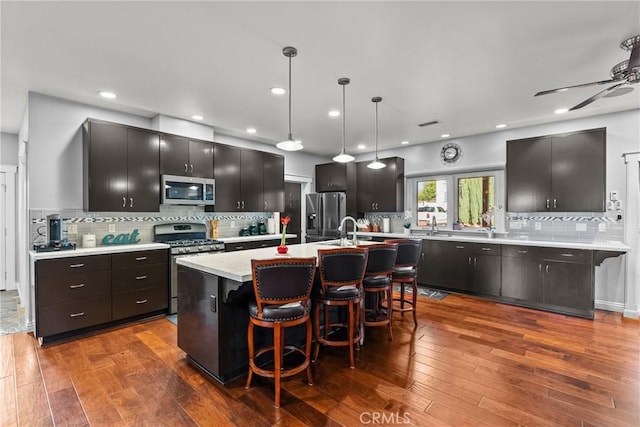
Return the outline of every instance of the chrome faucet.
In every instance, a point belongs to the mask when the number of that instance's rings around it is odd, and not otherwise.
[[[437,229],[437,221],[435,215],[431,217],[431,231],[434,235],[438,230]]]
[[[351,216],[346,216],[341,220],[339,228],[338,226],[338,231],[342,232],[343,231],[343,227],[346,221],[349,220],[353,222],[353,238],[352,242],[353,246],[358,244],[357,237],[357,229],[356,220]],[[348,236],[343,239],[345,240],[341,239],[341,246],[344,246],[348,244]],[[345,229],[345,233],[346,235],[346,231]]]

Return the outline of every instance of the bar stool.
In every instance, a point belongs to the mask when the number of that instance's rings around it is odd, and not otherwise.
[[[392,282],[391,277],[396,259],[397,253],[397,248],[395,244],[383,243],[366,246],[369,252],[367,267],[363,284],[365,295],[365,299],[363,321],[364,326],[387,326],[390,340],[393,340],[392,327],[392,314],[393,310],[392,295]],[[372,307],[366,307],[370,299],[374,302]],[[366,294],[371,294],[373,298],[368,298]],[[382,306],[383,300],[387,302]]]
[[[280,388],[281,378],[289,377],[306,370],[309,385],[313,384],[310,362],[312,338],[312,328],[310,312],[310,294],[312,289],[316,267],[316,256],[307,258],[284,258],[261,260],[252,260],[252,275],[255,300],[249,303],[248,347],[249,359],[249,372],[245,388],[250,387],[253,372],[263,377],[274,378],[275,384],[275,408],[280,407]],[[285,344],[285,328],[306,324],[306,349]],[[254,326],[273,329],[273,345],[254,350]],[[284,349],[305,355],[304,361],[296,366],[284,369],[283,364],[283,353]],[[272,370],[259,367],[255,361],[256,357],[273,350],[274,363]]]
[[[393,300],[400,303],[393,309],[399,312],[404,316],[405,312],[411,311],[413,314],[414,325],[417,325],[417,318],[416,309],[418,289],[417,286],[417,266],[420,257],[422,240],[410,239],[391,239],[384,242],[393,243],[398,245],[397,257],[395,263],[392,276],[393,283],[399,283],[400,287],[400,297]],[[405,298],[405,287],[408,283],[412,286],[412,292],[411,299]],[[406,303],[410,307],[405,307]]]
[[[349,346],[349,352],[350,368],[355,368],[354,355],[354,344],[358,344],[361,338],[360,321],[360,307],[362,296],[362,283],[367,263],[367,248],[348,247],[333,249],[318,249],[321,289],[319,297],[314,299],[315,306],[314,319],[316,345],[313,361],[317,361],[319,353],[320,345],[335,346]],[[338,318],[334,321],[331,320],[329,308],[333,306],[346,307],[348,312],[347,323]],[[343,340],[335,339],[330,339],[329,334],[339,328],[347,327],[347,339]],[[320,313],[322,309],[324,318],[322,327],[320,323]]]

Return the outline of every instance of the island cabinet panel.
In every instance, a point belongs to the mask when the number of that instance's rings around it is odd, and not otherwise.
[[[90,211],[110,211],[155,212],[159,211],[160,197],[159,164],[159,133],[107,122],[87,120],[83,127],[83,163],[84,209]]]
[[[205,178],[214,178],[214,143],[170,134],[162,134],[160,144],[160,173],[165,174]]]
[[[502,281],[501,296],[507,298],[524,301],[531,303],[542,303],[542,280],[541,273],[542,269],[541,265],[537,260],[531,248],[526,246],[506,245],[502,247]]]
[[[90,329],[97,329],[127,318],[159,313],[168,307],[169,292],[168,287],[168,249],[156,250],[39,260],[35,262],[36,326],[36,335],[46,341],[54,340]]]
[[[271,212],[281,211],[284,206],[284,157],[276,154],[264,153],[259,151],[239,148],[221,144],[215,144],[214,165],[216,184],[216,195],[215,212]]]
[[[418,267],[418,283],[424,284],[428,286],[438,286],[447,287],[449,282],[449,274],[448,263],[449,259],[447,250],[448,244],[446,241],[431,240],[422,239],[422,249]]]
[[[606,148],[606,129],[602,128],[565,134],[517,140],[507,141],[507,210],[513,212],[540,212],[549,211],[572,212],[603,212],[605,208]]]
[[[109,255],[64,258],[38,261],[35,265],[36,284],[35,288],[36,322],[36,336],[47,336],[66,332],[76,329],[84,328],[109,321],[111,316],[111,260]]]
[[[358,187],[357,194],[357,212],[399,212],[404,210],[404,159],[397,157],[380,159],[380,161],[386,164],[386,168],[373,170],[367,167],[368,162],[357,162],[357,183]]]

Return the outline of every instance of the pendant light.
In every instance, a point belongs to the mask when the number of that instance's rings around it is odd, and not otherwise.
[[[303,146],[299,140],[294,140],[292,135],[291,126],[291,58],[297,55],[297,49],[289,46],[282,49],[285,57],[289,58],[289,103],[288,107],[289,115],[288,120],[289,126],[288,139],[276,144],[276,147],[285,151],[295,151],[302,150]]]
[[[342,151],[337,155],[333,159],[333,161],[341,163],[347,163],[355,160],[354,157],[346,153],[345,146],[345,86],[350,83],[350,78],[338,78],[338,84],[342,86],[343,98],[342,113]]]
[[[371,99],[375,104],[375,160],[367,165],[368,168],[373,169],[381,169],[386,167],[386,164],[378,160],[378,103],[383,99],[380,97],[375,97]]]

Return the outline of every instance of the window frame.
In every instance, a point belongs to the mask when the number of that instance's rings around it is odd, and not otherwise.
[[[451,231],[454,221],[458,219],[453,217],[458,213],[458,179],[463,178],[470,178],[482,176],[494,176],[494,218],[495,228],[497,232],[504,232],[504,204],[506,195],[505,182],[505,169],[478,169],[455,172],[448,174],[437,173],[435,174],[424,174],[407,177],[405,189],[405,210],[411,210],[413,216],[411,229],[429,229],[431,226],[418,226],[418,204],[416,195],[419,181],[432,180],[443,180],[447,181],[447,226],[444,228]],[[461,230],[477,231],[478,228],[466,227]]]

